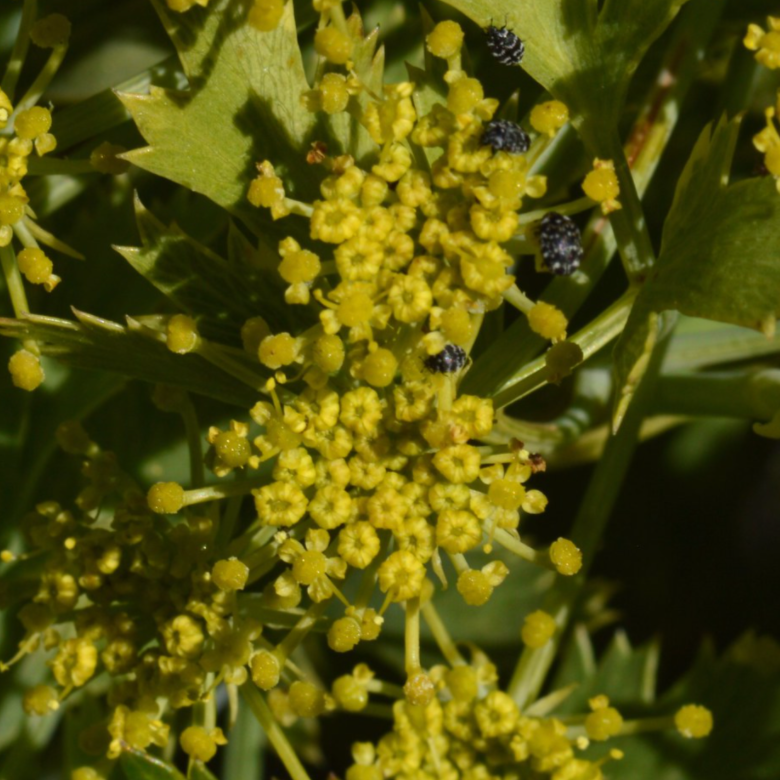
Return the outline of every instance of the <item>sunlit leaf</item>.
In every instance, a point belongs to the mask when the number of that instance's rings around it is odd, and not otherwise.
[[[160,0],[152,0],[179,54],[191,87],[186,92],[153,88],[148,95],[122,93],[120,97],[149,145],[128,154],[128,158],[136,165],[203,194],[240,217],[257,232],[280,233],[265,209],[254,209],[246,200],[247,187],[256,173],[255,164],[264,159],[272,160],[301,190],[293,194],[305,199],[316,191],[304,156],[315,121],[302,105],[299,97],[308,89],[298,45],[293,3],[286,3],[284,17],[274,32],[258,32],[246,23],[246,4],[237,0],[216,0],[206,9],[195,7],[185,15],[171,12]]]
[[[673,19],[685,0],[606,0],[599,12],[597,0],[447,0],[449,4],[461,11],[482,27],[505,24],[523,39],[527,50],[521,66],[551,93],[569,107],[574,123],[591,133],[598,128],[613,128],[620,112],[631,77],[647,49]],[[507,78],[511,78],[511,69],[507,70]]]

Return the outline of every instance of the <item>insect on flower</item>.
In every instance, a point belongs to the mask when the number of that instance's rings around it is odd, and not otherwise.
[[[516,65],[522,61],[525,51],[524,44],[516,34],[505,26],[498,28],[491,24],[486,30],[487,42],[488,49],[496,60],[500,63],[507,66]]]
[[[467,360],[467,353],[460,347],[454,344],[447,344],[441,352],[427,357],[423,361],[426,368],[433,373],[453,373],[461,369],[465,364]]]
[[[530,140],[528,134],[516,123],[506,120],[494,120],[488,123],[481,136],[480,143],[484,146],[490,145],[494,152],[504,151],[514,154],[522,154],[528,151]]]
[[[554,274],[561,275],[570,275],[579,267],[583,254],[580,231],[576,224],[568,217],[556,212],[548,212],[540,222],[538,231],[541,254],[545,267]]]

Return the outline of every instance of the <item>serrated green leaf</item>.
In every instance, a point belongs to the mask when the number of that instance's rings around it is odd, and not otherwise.
[[[599,694],[606,694],[617,708],[651,704],[655,696],[655,676],[658,660],[658,646],[654,642],[638,648],[632,647],[626,635],[618,631],[595,669],[591,667],[593,657],[588,657],[589,642],[575,634],[575,640],[567,650],[563,662],[552,688],[561,688],[573,682],[580,684],[557,710],[556,715],[588,711],[587,699]]]
[[[568,105],[575,124],[592,135],[599,128],[613,128],[618,118],[631,77],[650,44],[662,33],[686,0],[606,0],[599,12],[597,0],[446,0],[450,4],[484,28],[491,24],[505,24],[523,39],[527,50],[521,66],[554,96]],[[507,69],[507,76],[511,79],[511,69]]]
[[[225,343],[238,343],[241,326],[249,318],[260,314],[276,330],[287,330],[295,324],[300,325],[301,311],[293,319],[291,308],[284,304],[284,286],[280,277],[256,262],[256,253],[248,242],[243,243],[241,253],[234,251],[230,263],[187,235],[176,226],[166,227],[135,198],[136,217],[143,247],[114,247],[118,252],[142,275],[183,311],[197,317],[200,333],[209,338],[215,338]],[[239,239],[233,234],[232,242]]]
[[[659,261],[642,288],[615,351],[615,367],[619,394],[614,416],[614,426],[619,425],[644,369],[657,335],[656,315],[662,311],[674,310],[687,315],[754,329],[772,338],[780,311],[780,261],[774,248],[780,224],[780,198],[771,179],[749,179],[728,185],[728,174],[739,128],[739,119],[728,122],[724,119],[714,128],[710,125],[703,131],[680,178],[673,205],[665,224]]]
[[[706,645],[692,668],[654,707],[659,713],[672,714],[681,706],[691,703],[704,705],[713,712],[714,726],[712,733],[704,739],[685,739],[674,731],[623,738],[615,744],[625,751],[625,758],[609,766],[609,777],[614,780],[642,777],[663,778],[667,780],[736,780],[766,780],[780,776],[780,647],[770,638],[759,639],[749,633],[719,658]]]
[[[28,314],[22,319],[0,318],[0,335],[21,340],[30,338],[38,342],[42,353],[72,367],[108,371],[149,382],[157,382],[183,388],[191,392],[245,407],[255,402],[257,395],[249,386],[214,366],[198,355],[175,355],[160,342],[113,322],[79,312],[74,310],[79,322]],[[245,359],[237,349],[235,359],[239,361]],[[252,367],[247,361],[247,369],[252,370],[259,367]]]
[[[301,94],[308,89],[298,45],[293,3],[285,4],[285,13],[276,31],[260,33],[246,23],[246,5],[238,0],[215,0],[207,9],[196,7],[186,14],[172,13],[160,0],[152,1],[179,54],[191,88],[185,92],[152,88],[149,95],[125,94],[119,95],[149,146],[128,153],[127,158],[136,165],[203,194],[245,221],[255,232],[280,235],[281,229],[273,223],[266,209],[254,209],[245,198],[257,162],[269,158],[300,188],[292,193],[305,200],[317,192],[304,157],[308,138],[316,123],[300,102]]]
[[[150,756],[143,752],[126,747],[120,755],[119,762],[126,780],[185,780],[184,776],[174,767],[156,758]]]

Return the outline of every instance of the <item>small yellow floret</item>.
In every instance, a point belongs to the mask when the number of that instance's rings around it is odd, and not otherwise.
[[[297,340],[290,333],[282,333],[274,336],[266,337],[260,344],[258,351],[258,356],[261,363],[271,369],[275,370],[283,366],[289,365],[295,362],[298,356],[299,349]]]
[[[556,623],[553,617],[542,610],[538,610],[525,617],[524,624],[521,630],[521,638],[525,645],[530,648],[539,648],[544,646],[554,634],[556,629]]]
[[[619,185],[612,160],[601,160],[597,158],[593,164],[593,170],[587,174],[581,188],[589,198],[600,203],[603,215],[622,208],[617,198],[620,192]]]
[[[224,591],[230,591],[243,590],[246,585],[249,574],[249,569],[246,564],[234,557],[224,560],[217,561],[212,569],[212,580],[217,587]]]
[[[184,504],[184,491],[182,486],[174,482],[169,482],[165,483],[158,483],[152,486],[147,495],[147,502],[150,509],[154,512],[160,514],[175,514],[180,511]]]
[[[53,265],[51,261],[41,249],[33,247],[24,249],[17,255],[17,262],[20,270],[31,284],[44,284],[49,281],[53,270]]]
[[[687,738],[701,738],[709,735],[713,727],[713,720],[712,713],[707,708],[700,705],[691,704],[682,707],[674,716],[675,726],[680,734]]]
[[[300,717],[316,717],[325,711],[327,702],[325,693],[314,685],[308,682],[296,681],[290,686],[289,695],[289,705],[292,711]]]
[[[457,345],[462,345],[466,344],[471,340],[473,332],[470,315],[465,309],[459,308],[450,308],[441,315],[440,325],[442,332],[447,340]]]
[[[253,5],[248,14],[248,23],[257,30],[264,32],[268,32],[274,30],[279,24],[284,13],[284,4],[283,0],[254,0]]]
[[[342,65],[347,63],[352,55],[354,44],[351,38],[334,27],[331,26],[320,29],[315,35],[314,44],[315,49],[318,54],[334,64]]]
[[[332,694],[337,703],[345,710],[349,712],[358,712],[364,709],[368,702],[368,691],[366,686],[363,682],[352,675],[343,675],[335,680],[332,686]]]
[[[261,650],[252,657],[250,663],[250,669],[252,681],[260,688],[267,691],[277,686],[281,675],[281,666],[277,657],[272,653],[265,650]]]
[[[502,478],[491,483],[488,490],[488,497],[491,502],[502,509],[513,511],[519,509],[526,497],[526,491],[522,484],[516,481]]]
[[[323,76],[318,88],[321,107],[327,114],[335,114],[345,110],[349,101],[349,93],[346,77],[341,74],[335,73],[328,73]]]
[[[463,598],[466,604],[473,606],[480,606],[486,603],[492,594],[494,588],[489,579],[483,572],[476,570],[468,570],[459,575],[457,583],[457,589]]]
[[[0,194],[0,224],[5,225],[12,225],[18,221],[24,216],[25,206],[25,201],[9,193]]]
[[[32,391],[36,389],[44,380],[45,376],[38,357],[34,355],[26,350],[19,350],[10,359],[8,363],[8,367],[14,386],[23,390]]]
[[[25,692],[23,699],[23,709],[28,715],[33,714],[43,716],[55,711],[59,708],[59,702],[56,692],[52,687],[45,685],[38,685]]]
[[[559,129],[565,125],[569,120],[569,114],[568,109],[562,102],[553,100],[537,105],[532,109],[530,117],[530,122],[533,129],[540,133],[549,135],[551,137],[555,135]]]
[[[221,431],[214,436],[212,440],[210,439],[221,465],[229,469],[240,468],[245,466],[251,456],[251,446],[245,436],[232,430],[228,431]]]
[[[386,387],[392,383],[398,367],[398,363],[396,357],[390,350],[383,348],[379,348],[373,352],[369,354],[363,362],[361,369],[364,380],[374,387]]]
[[[7,94],[0,88],[0,129],[4,129],[7,125],[8,120],[13,111],[13,106]]]
[[[183,731],[180,736],[180,743],[183,751],[191,758],[205,762],[210,761],[216,754],[218,745],[224,745],[228,743],[221,729],[217,728],[208,731],[201,726],[190,726]]]
[[[564,314],[554,306],[543,302],[538,302],[528,313],[528,321],[531,328],[534,332],[546,339],[553,340],[561,340],[566,338],[566,330],[568,322]]]
[[[195,319],[186,315],[180,314],[172,317],[169,321],[167,327],[167,337],[166,344],[169,350],[177,354],[186,354],[197,348],[200,340]]]
[[[580,569],[582,565],[582,553],[571,541],[564,538],[560,538],[552,544],[549,551],[550,559],[558,572],[563,575],[568,576],[576,574]]]
[[[465,114],[473,110],[484,99],[484,93],[482,85],[477,79],[467,77],[463,77],[450,86],[447,99],[447,106],[450,111],[455,114]]]
[[[593,698],[589,701],[592,711],[585,719],[585,729],[589,738],[596,741],[604,741],[620,733],[623,725],[623,718],[615,708],[609,706],[609,700],[604,694]]]
[[[14,128],[18,138],[32,140],[43,134],[47,133],[51,127],[52,121],[51,112],[47,109],[39,106],[35,106],[19,113],[15,121]]]
[[[431,54],[437,57],[448,59],[458,54],[461,50],[464,38],[464,33],[460,25],[456,22],[448,20],[437,24],[426,39],[427,47]]]
[[[361,638],[361,630],[360,623],[354,618],[348,616],[335,620],[328,632],[327,639],[329,647],[336,652],[342,653],[351,651],[359,642]]]

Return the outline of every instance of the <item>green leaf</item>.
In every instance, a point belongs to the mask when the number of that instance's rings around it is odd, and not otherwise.
[[[119,762],[126,780],[185,780],[184,776],[172,766],[156,758],[151,757],[144,752],[125,747],[120,756]]]
[[[119,94],[149,146],[128,153],[127,158],[136,165],[202,194],[243,219],[255,232],[280,235],[281,229],[273,223],[266,209],[254,209],[245,198],[258,161],[268,159],[281,166],[285,179],[301,186],[290,193],[305,200],[317,193],[303,151],[316,124],[299,99],[308,88],[298,45],[293,3],[285,3],[285,12],[279,27],[272,32],[260,33],[246,23],[246,6],[239,0],[213,0],[207,9],[196,7],[186,14],[172,13],[160,0],[151,0],[177,50],[191,88],[185,92],[152,88],[149,95]]]
[[[729,185],[728,175],[739,128],[739,118],[728,122],[724,119],[714,128],[709,124],[702,133],[680,178],[672,207],[665,224],[661,249],[657,265],[650,273],[637,298],[625,329],[615,349],[615,366],[619,395],[614,415],[614,428],[619,425],[639,381],[658,334],[657,313],[673,309],[685,315],[751,328],[772,337],[780,310],[780,261],[774,248],[780,224],[780,197],[771,178],[748,179]]]
[[[599,13],[597,0],[446,0],[450,4],[484,28],[491,24],[505,24],[523,39],[527,50],[521,66],[554,96],[568,105],[574,124],[591,132],[599,128],[613,128],[621,111],[630,79],[648,47],[661,34],[686,0],[605,0]]]
[[[264,756],[266,744],[266,738],[262,728],[249,707],[239,705],[237,721],[228,736],[228,743],[223,750],[223,767],[222,774],[223,780],[262,780],[264,775]]]
[[[242,252],[231,251],[231,263],[188,236],[176,225],[167,227],[153,216],[136,197],[135,206],[136,217],[142,240],[142,247],[114,247],[131,265],[181,310],[197,317],[200,333],[209,338],[215,338],[225,343],[238,343],[241,326],[250,317],[262,315],[274,330],[287,330],[300,321],[300,310],[294,318],[291,307],[284,305],[284,284],[275,269],[279,261],[277,256],[273,273],[257,260],[257,254],[248,242],[242,245]],[[239,239],[233,234],[230,242],[237,243]]]
[[[583,635],[575,630],[574,639],[566,649],[561,666],[553,684],[554,689],[561,688],[573,682],[580,684],[557,710],[556,714],[588,712],[587,699],[599,694],[606,694],[617,708],[651,704],[655,696],[655,678],[658,661],[658,645],[652,642],[640,648],[633,648],[623,631],[618,631],[594,671],[592,664],[592,650],[587,634]]]
[[[0,318],[0,335],[22,340],[30,338],[38,342],[43,355],[55,358],[66,365],[78,368],[103,370],[146,381],[167,384],[243,407],[253,404],[258,394],[249,386],[211,364],[199,355],[175,355],[161,342],[144,334],[143,329],[137,327],[133,329],[74,310],[78,322],[36,315],[26,315],[22,320]],[[239,350],[235,350],[234,361],[246,363],[246,369],[251,372],[256,369]]]
[[[705,646],[691,669],[654,707],[660,714],[673,714],[679,707],[691,703],[703,704],[713,712],[714,731],[705,739],[685,739],[673,731],[623,738],[615,744],[625,751],[625,759],[609,765],[609,777],[614,780],[642,777],[663,778],[667,780],[735,780],[762,780],[780,776],[780,648],[774,640],[747,634],[719,658],[710,647]]]

